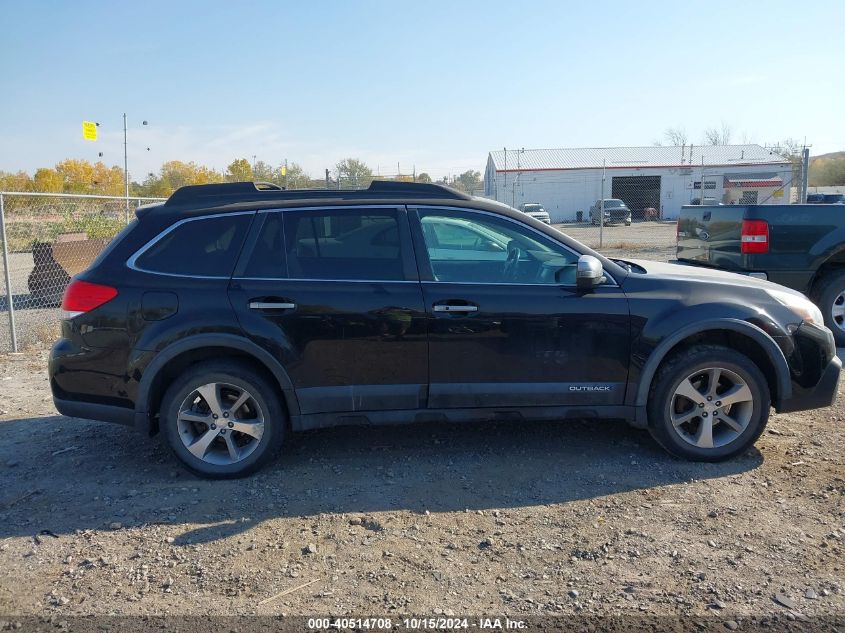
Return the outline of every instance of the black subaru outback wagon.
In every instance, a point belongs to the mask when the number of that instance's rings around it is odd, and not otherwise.
[[[368,189],[356,191],[284,191],[268,184],[236,183],[180,188],[165,203],[139,208],[137,217],[65,291],[61,337],[53,346],[48,369],[56,408],[65,415],[129,424],[146,433],[162,432],[174,453],[191,470],[209,477],[232,477],[256,470],[278,453],[288,432],[336,425],[504,419],[622,418],[649,431],[672,454],[696,460],[719,461],[746,450],[763,431],[771,406],[781,412],[828,406],[834,401],[841,364],[818,309],[801,294],[770,283],[730,273],[662,263],[609,260],[550,227],[500,203],[473,198],[443,186],[375,181]]]

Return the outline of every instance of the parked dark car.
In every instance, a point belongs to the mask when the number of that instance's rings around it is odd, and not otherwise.
[[[801,292],[809,296],[821,310],[827,327],[832,330],[838,345],[845,346],[845,214],[841,207],[814,204],[794,205],[732,205],[712,207],[683,206],[679,217],[677,239],[677,259],[683,262],[703,266],[715,267],[766,279]]]
[[[50,354],[49,377],[56,407],[64,415],[129,424],[146,433],[162,432],[174,454],[191,470],[208,477],[233,477],[256,470],[278,452],[288,432],[338,425],[481,420],[621,418],[649,431],[671,454],[714,462],[745,451],[763,431],[771,408],[787,412],[832,404],[841,366],[817,308],[799,293],[770,283],[723,272],[662,263],[610,260],[518,210],[435,185],[375,182],[366,191],[283,191],[268,185],[233,183],[180,188],[165,203],[139,208],[136,218],[66,290],[61,335]]]
[[[812,194],[807,194],[807,203],[816,204],[845,204],[845,194],[841,193],[814,193]]]
[[[623,224],[630,227],[632,220],[632,215],[631,211],[624,201],[617,199],[605,199],[603,212],[604,214],[604,225]],[[602,215],[602,200],[598,200],[590,207],[590,220],[593,225],[598,225],[600,216]]]

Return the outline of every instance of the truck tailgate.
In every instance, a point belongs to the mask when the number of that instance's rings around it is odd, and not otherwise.
[[[740,253],[742,224],[746,210],[746,206],[732,205],[720,206],[682,206],[679,218],[677,248],[677,256],[679,260],[736,270],[742,269],[743,261]]]

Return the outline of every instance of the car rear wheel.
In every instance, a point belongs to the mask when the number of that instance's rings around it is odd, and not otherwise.
[[[731,349],[713,345],[698,345],[673,356],[663,364],[653,380],[648,405],[649,430],[657,442],[672,454],[684,458],[699,461],[719,461],[730,458],[747,450],[761,434],[767,422],[771,404],[769,390],[764,375],[754,362],[744,355]]]
[[[826,326],[833,332],[837,347],[845,347],[845,269],[839,269],[828,273],[821,277],[814,287],[812,295],[814,301],[822,312]]]
[[[243,476],[256,471],[277,455],[283,441],[286,418],[276,392],[266,379],[247,365],[239,363],[223,363],[216,361],[196,365],[175,380],[163,398],[160,417],[160,426],[172,451],[189,470],[207,478],[230,478]]]

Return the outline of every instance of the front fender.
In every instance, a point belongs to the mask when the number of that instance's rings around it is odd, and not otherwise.
[[[636,384],[629,384],[627,393],[633,396],[631,404],[637,407],[637,426],[646,425],[645,410],[652,381],[662,361],[678,343],[694,335],[709,331],[727,330],[747,336],[755,342],[763,349],[775,370],[778,388],[778,401],[788,400],[792,395],[791,375],[785,355],[774,339],[759,326],[738,318],[714,318],[693,323],[674,330],[671,334],[663,338],[650,354],[643,366]]]

